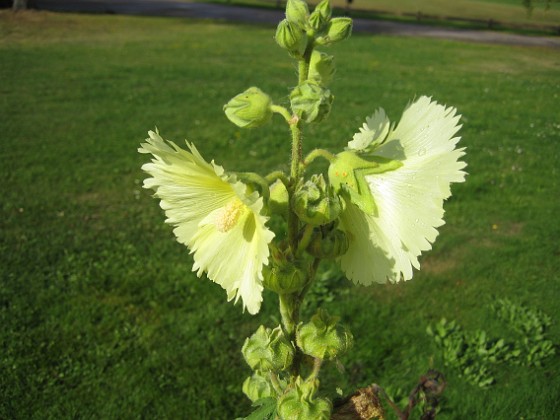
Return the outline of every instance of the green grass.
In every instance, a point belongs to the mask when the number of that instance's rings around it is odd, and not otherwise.
[[[277,313],[275,297],[267,294],[262,312],[253,318],[228,302],[221,287],[191,274],[188,250],[176,243],[155,200],[141,186],[143,157],[135,151],[148,130],[157,126],[165,137],[181,142],[187,136],[204,154],[233,171],[286,169],[290,151],[288,134],[280,122],[266,128],[243,132],[230,124],[221,112],[224,102],[254,83],[285,104],[296,73],[288,57],[273,44],[272,29],[168,19],[1,12],[0,17],[0,174],[3,179],[0,234],[0,418],[162,418],[227,419],[250,412],[239,387],[249,371],[240,354],[241,343],[262,323],[273,325]],[[343,147],[366,116],[382,105],[394,121],[409,100],[424,93],[458,108],[463,117],[462,144],[467,147],[468,181],[454,187],[454,196],[446,203],[446,225],[413,281],[397,285],[362,288],[340,280],[330,292],[320,289],[314,295],[353,329],[356,341],[353,351],[343,360],[348,376],[338,375],[333,365],[325,377],[324,387],[339,385],[346,391],[373,382],[408,392],[430,365],[445,372],[448,381],[441,419],[559,419],[560,358],[547,359],[543,368],[498,365],[496,384],[484,390],[471,385],[443,364],[440,351],[424,330],[442,317],[456,321],[467,331],[483,329],[495,337],[510,334],[489,308],[500,297],[546,312],[553,320],[547,337],[560,344],[559,180],[560,124],[558,117],[560,54],[557,50],[483,45],[413,38],[358,36],[333,49],[339,67],[332,88],[337,98],[327,124],[308,128],[305,149],[321,145],[336,152]]]

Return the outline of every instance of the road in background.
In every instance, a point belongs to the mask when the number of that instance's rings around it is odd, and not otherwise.
[[[37,9],[61,12],[82,12],[158,16],[221,20],[230,22],[268,24],[274,25],[284,18],[284,13],[278,10],[253,8],[218,4],[196,3],[189,3],[172,0],[112,0],[108,1],[96,0],[36,0],[32,2]],[[418,24],[354,18],[354,32],[359,33],[384,34],[404,36],[430,37],[461,41],[530,46],[540,46],[560,48],[560,38],[552,37],[530,36],[482,30],[473,30],[435,27]]]

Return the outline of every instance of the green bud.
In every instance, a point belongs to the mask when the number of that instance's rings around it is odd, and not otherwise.
[[[317,51],[313,51],[310,61],[309,72],[309,79],[313,80],[320,84],[326,85],[329,84],[333,77],[336,70],[333,61],[334,57],[325,53]]]
[[[268,371],[277,371],[284,370],[291,366],[294,354],[294,349],[292,345],[284,336],[280,326],[272,330],[261,325],[251,337],[247,338],[242,348],[242,353],[246,361],[253,370]]]
[[[314,81],[307,80],[302,84],[297,86],[292,92],[290,96],[292,111],[300,118],[308,123],[321,121],[329,114],[334,97],[328,89],[322,87]]]
[[[280,294],[285,294],[300,291],[306,284],[308,280],[307,273],[308,267],[304,265],[305,260],[297,260],[293,261],[280,248],[271,245],[271,264],[263,269],[263,285],[268,289]]]
[[[309,10],[307,5],[305,1],[301,0],[288,0],[286,6],[286,19],[290,22],[296,25],[301,29],[305,29],[309,15]]]
[[[349,330],[338,324],[338,318],[329,316],[325,310],[319,309],[316,314],[312,317],[310,322],[298,326],[296,337],[298,347],[300,347],[304,353],[316,358],[325,359],[333,359],[350,349],[353,343],[353,337]]]
[[[332,9],[331,10],[330,0],[323,0],[316,6],[314,10],[311,14],[309,18],[309,23],[312,29],[318,32],[323,30],[328,24],[331,17]]]
[[[350,37],[352,30],[352,18],[343,17],[332,18],[329,24],[325,34],[316,38],[316,43],[320,45],[327,45],[342,41]]]
[[[243,128],[251,128],[260,126],[268,122],[271,118],[273,113],[271,109],[272,101],[269,96],[256,87],[252,87],[231,99],[224,107],[224,111],[228,119],[237,126]]]
[[[255,372],[252,376],[248,377],[244,382],[242,386],[242,390],[245,395],[253,402],[257,401],[264,398],[271,397],[276,398],[276,393],[269,379],[268,374],[261,375],[259,372]]]
[[[309,181],[299,183],[292,199],[292,207],[294,211],[302,221],[316,226],[328,224],[338,217],[342,209],[342,203],[340,198],[334,191],[331,186],[327,185],[322,174],[318,175],[313,175]]]
[[[268,289],[280,294],[292,293],[301,290],[305,285],[307,281],[307,277],[305,273],[292,264],[288,264],[283,266],[274,266],[263,271],[264,277],[263,285]]]
[[[275,39],[279,46],[288,51],[292,55],[296,57],[300,57],[303,55],[307,45],[307,34],[295,24],[285,19],[279,23],[275,36]]]
[[[343,255],[346,253],[349,247],[349,239],[345,232],[338,229],[335,229],[326,233],[316,229],[314,232],[313,237],[307,248],[307,252],[316,258],[325,259],[334,259]]]
[[[322,398],[312,398],[318,387],[318,381],[309,381],[305,382],[298,376],[293,386],[289,391],[282,395],[277,404],[277,414],[281,420],[329,420],[331,415],[332,405],[329,400]]]
[[[284,183],[278,180],[272,184],[269,189],[270,193],[269,201],[268,203],[270,212],[274,214],[278,214],[286,218],[288,213],[288,205],[289,195]]]

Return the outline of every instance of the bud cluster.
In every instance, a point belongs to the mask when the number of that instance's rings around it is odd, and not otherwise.
[[[304,44],[309,45],[329,45],[346,39],[350,36],[352,29],[352,19],[345,17],[338,17],[332,18],[332,9],[330,4],[330,0],[323,0],[317,5],[311,14],[304,0],[288,0],[286,7],[286,17],[279,25],[277,30],[275,39],[280,46],[295,56],[302,54],[300,50],[294,49],[294,45]]]

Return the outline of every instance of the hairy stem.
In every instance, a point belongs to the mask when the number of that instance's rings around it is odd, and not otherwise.
[[[310,164],[311,162],[320,157],[325,159],[331,163],[336,159],[336,156],[330,152],[326,150],[322,149],[313,149],[305,158],[303,164],[306,166]]]

